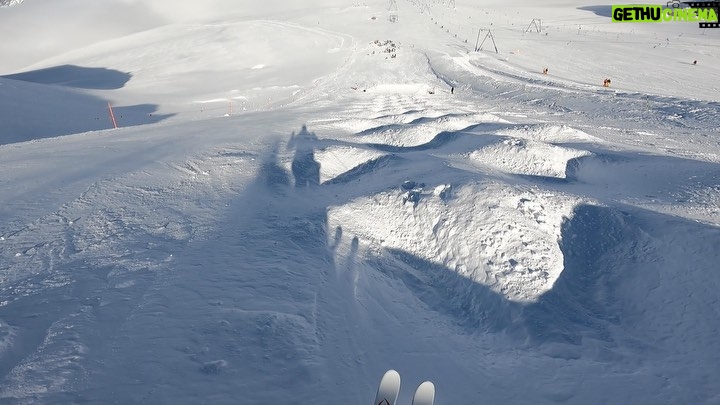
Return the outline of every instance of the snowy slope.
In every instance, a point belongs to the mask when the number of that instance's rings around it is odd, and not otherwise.
[[[0,53],[19,56],[0,62],[0,319],[0,403],[370,403],[382,372],[393,367],[403,375],[400,403],[409,403],[415,384],[430,378],[437,387],[437,403],[715,403],[720,401],[717,295],[720,234],[720,106],[711,79],[720,75],[719,37],[690,23],[609,25],[605,8],[570,0],[535,4],[398,2],[398,23],[388,22],[387,2],[310,1],[299,4],[212,1],[203,3],[72,0],[62,7],[55,2],[34,0],[0,11],[0,28],[17,33],[18,40],[0,45]],[[499,51],[472,52],[478,28],[492,26]],[[61,47],[51,45],[57,25],[76,22]],[[121,129],[109,129],[108,103],[114,106]],[[523,32],[533,18],[543,18],[543,32]],[[614,80],[610,89],[597,85],[607,76]]]

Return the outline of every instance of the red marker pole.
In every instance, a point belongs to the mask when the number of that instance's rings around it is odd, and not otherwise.
[[[118,127],[111,104],[108,101],[108,109],[110,118],[114,129],[117,129]]]

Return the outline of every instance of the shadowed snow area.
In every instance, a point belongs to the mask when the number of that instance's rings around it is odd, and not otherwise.
[[[23,81],[0,78],[0,118],[2,122],[0,129],[0,145],[10,144],[83,132],[114,128],[108,109],[108,101],[92,94],[61,86],[40,84]],[[157,123],[172,116],[174,114],[157,114],[158,106],[154,104],[131,104],[112,107],[118,126],[131,126]],[[50,77],[42,76],[46,80],[55,80]]]
[[[130,79],[131,75],[117,71],[103,68],[86,68],[78,66],[68,65],[64,65],[3,76],[4,78],[24,81],[43,84],[53,84],[68,87],[88,89],[98,89],[109,90],[122,88]]]
[[[69,1],[29,0],[0,9],[0,35],[14,40],[0,44],[0,53],[17,57],[0,60],[0,389],[0,402],[11,404],[221,404],[370,403],[385,370],[396,369],[403,376],[399,404],[409,404],[419,382],[434,381],[437,404],[676,403],[711,404],[720,402],[720,319],[717,308],[720,285],[720,106],[712,79],[720,75],[717,35],[692,23],[608,24],[607,7],[570,0],[542,3],[399,2],[396,15],[384,0],[366,3],[314,0],[295,5],[273,0],[255,5],[234,1]],[[496,44],[474,52],[479,27],[491,27]],[[58,20],[71,27],[59,45]],[[527,30],[533,18],[542,18],[542,29]]]

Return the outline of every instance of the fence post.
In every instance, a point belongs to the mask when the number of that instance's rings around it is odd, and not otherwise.
[[[109,101],[108,103],[108,109],[110,118],[113,125],[113,128],[116,129],[118,128],[117,122],[111,105]]]

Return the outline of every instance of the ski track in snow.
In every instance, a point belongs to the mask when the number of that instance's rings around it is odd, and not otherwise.
[[[452,57],[454,46],[437,45],[444,53],[426,54],[397,30],[397,58],[386,58],[371,41],[297,23],[261,22],[338,44],[327,53],[346,52],[338,69],[264,111],[245,112],[222,118],[178,120],[102,133],[87,133],[0,146],[0,160],[15,170],[0,179],[8,187],[0,227],[0,399],[13,403],[237,403],[240,392],[244,403],[368,403],[384,370],[394,368],[404,376],[400,400],[407,402],[417,381],[434,380],[438,403],[712,403],[718,399],[717,309],[720,178],[717,129],[720,123],[717,102],[594,88],[569,80],[538,79],[519,68],[465,55]],[[83,159],[76,174],[50,170]],[[32,165],[50,149],[52,166]],[[248,70],[269,71],[273,64],[255,63]],[[96,158],[123,150],[123,156],[113,161]],[[426,15],[420,14],[408,19],[419,25]],[[459,84],[452,96],[447,83]],[[42,173],[45,183],[30,181]]]

